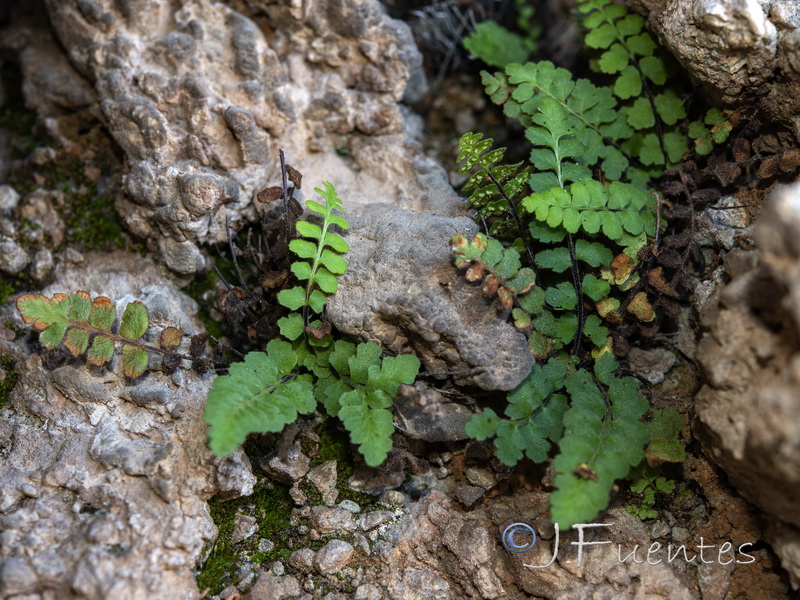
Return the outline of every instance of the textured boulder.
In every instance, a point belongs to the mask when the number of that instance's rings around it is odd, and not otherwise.
[[[548,496],[541,492],[520,492],[469,513],[461,513],[446,495],[438,491],[432,491],[403,515],[383,536],[391,544],[385,544],[380,554],[381,570],[376,579],[386,588],[389,600],[436,598],[442,600],[471,597],[488,599],[530,597],[564,600],[584,598],[639,598],[691,600],[694,596],[688,584],[663,560],[658,564],[649,564],[641,558],[652,541],[643,523],[623,510],[612,511],[601,522],[610,525],[599,532],[587,530],[587,540],[611,540],[613,544],[584,549],[581,566],[577,564],[575,547],[569,544],[577,539],[577,532],[561,533],[558,560],[548,568],[530,569],[525,564],[546,565],[551,560],[554,546],[554,532],[546,516]],[[520,519],[521,514],[539,534],[539,540],[528,553],[512,554],[498,543],[505,528]],[[616,544],[624,545],[623,557],[638,543],[638,565],[630,559],[621,564]],[[515,540],[524,544],[522,533]]]
[[[455,372],[457,381],[490,389],[510,390],[517,386],[532,368],[533,358],[524,337],[508,324],[498,322],[496,310],[452,265],[449,241],[456,234],[471,236],[478,232],[475,223],[468,218],[454,219],[417,214],[401,209],[387,209],[380,212],[375,211],[367,218],[353,220],[350,237],[351,250],[347,257],[353,266],[343,277],[340,291],[328,302],[328,315],[340,331],[375,341],[397,353],[410,347],[420,357],[429,372]]]
[[[59,358],[58,353],[35,352],[0,336],[0,354],[10,353],[16,360],[15,370],[20,377],[0,420],[0,435],[4,448],[0,471],[0,526],[4,537],[0,552],[0,597],[87,598],[155,598],[196,599],[199,593],[192,572],[206,546],[217,537],[205,500],[216,494],[231,497],[252,493],[254,481],[247,458],[239,452],[224,460],[215,459],[208,451],[202,409],[211,380],[180,369],[171,377],[154,371],[133,382],[117,374],[120,367],[92,368],[81,359]],[[119,310],[136,297],[150,307],[150,338],[167,325],[175,325],[188,334],[197,333],[196,304],[162,281],[158,268],[136,256],[122,253],[86,256],[91,269],[59,268],[55,283],[42,293],[71,292],[82,288],[94,295],[111,294]],[[8,306],[3,309],[3,320],[19,319]]]
[[[98,3],[47,1],[52,25],[73,66],[92,83],[108,129],[129,159],[130,172],[126,177],[127,194],[119,203],[120,214],[131,232],[148,240],[170,268],[185,275],[204,269],[204,260],[197,244],[224,240],[226,220],[252,219],[254,193],[278,180],[277,149],[284,148],[291,162],[319,180],[332,178],[349,204],[395,200],[404,179],[410,179],[409,197],[422,189],[411,172],[411,153],[403,148],[405,120],[399,104],[411,73],[421,62],[407,27],[385,16],[378,2],[316,2],[266,7],[270,29],[267,36],[253,21],[229,7],[200,0],[175,5],[169,2]],[[347,137],[382,135],[382,143],[370,145],[368,159],[361,164]],[[353,165],[333,151],[335,147],[356,157]]]
[[[715,104],[752,108],[756,104],[773,119],[793,128],[795,135],[800,137],[800,95],[800,7],[792,0],[631,0],[630,4],[637,7],[646,14],[651,28],[687,71],[695,84],[699,86]]]
[[[707,331],[699,345],[697,355],[708,381],[698,395],[696,408],[699,419],[701,439],[709,456],[726,471],[742,495],[768,513],[772,521],[790,523],[793,527],[774,527],[774,547],[796,586],[800,583],[797,554],[800,513],[797,508],[800,494],[800,237],[800,185],[794,184],[773,192],[756,227],[761,263],[750,269],[755,261],[741,257],[727,261],[732,281],[708,301],[703,309],[703,323]]]

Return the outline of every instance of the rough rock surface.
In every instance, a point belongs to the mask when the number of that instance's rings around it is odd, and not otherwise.
[[[490,599],[529,596],[551,599],[616,598],[690,599],[694,597],[682,580],[665,561],[655,565],[643,561],[642,548],[648,548],[651,541],[644,523],[623,511],[613,511],[602,521],[612,525],[599,534],[587,531],[586,540],[612,540],[614,545],[585,548],[581,567],[577,563],[576,549],[569,543],[577,539],[575,532],[561,533],[559,559],[549,568],[529,569],[524,564],[547,565],[553,554],[554,532],[546,517],[548,496],[539,492],[519,493],[494,503],[490,508],[461,514],[443,492],[433,491],[405,514],[383,537],[389,541],[380,557],[383,565],[381,582],[385,587],[391,600],[436,598],[440,600],[471,597]],[[520,515],[530,515],[529,522],[542,538],[529,553],[511,554],[499,544],[503,529],[519,519]],[[622,565],[618,559],[616,543],[623,544],[624,555],[639,543],[638,565],[629,560]]]
[[[752,268],[753,260],[743,257],[726,261],[732,281],[708,301],[703,310],[703,323],[707,331],[698,348],[697,355],[709,382],[698,395],[696,408],[700,423],[701,438],[708,453],[728,474],[743,495],[769,514],[772,521],[790,523],[774,538],[773,546],[797,587],[800,582],[797,554],[797,537],[786,533],[800,526],[797,499],[800,495],[800,247],[800,185],[794,184],[773,192],[756,227],[761,263]],[[775,526],[773,534],[782,528]]]
[[[192,572],[205,546],[217,536],[205,500],[216,494],[232,497],[252,493],[254,481],[247,458],[239,452],[224,460],[214,459],[207,447],[202,408],[211,380],[180,369],[171,377],[154,371],[133,382],[117,375],[118,368],[91,368],[82,361],[12,343],[0,337],[0,354],[10,353],[16,360],[15,371],[21,376],[0,419],[2,458],[0,462],[0,596],[57,599],[98,598],[143,599],[152,598],[194,599],[199,594]],[[198,332],[195,303],[165,283],[157,267],[131,254],[87,254],[91,269],[60,266],[55,283],[42,292],[48,294],[86,289],[93,295],[112,294],[119,310],[135,297],[150,307],[150,337],[171,324],[190,334]],[[2,320],[19,318],[6,306]]]
[[[399,100],[420,94],[420,55],[405,24],[388,18],[378,0],[325,0],[257,6],[247,2],[235,4],[256,20],[222,4],[193,0],[177,6],[165,0],[129,3],[60,1],[46,2],[52,26],[68,57],[36,62],[36,57],[59,53],[52,35],[35,19],[25,20],[3,45],[19,54],[30,104],[55,132],[58,114],[68,107],[99,112],[111,135],[127,156],[129,170],[117,208],[124,224],[175,272],[187,278],[209,267],[202,245],[226,239],[226,223],[253,221],[259,209],[254,201],[256,191],[279,182],[278,148],[305,174],[308,188],[330,179],[352,215],[348,275],[327,314],[336,327],[360,338],[378,341],[394,351],[418,351],[428,371],[478,371],[463,376],[461,382],[492,389],[513,389],[533,363],[523,339],[482,303],[479,291],[457,283],[448,246],[451,235],[474,230],[463,204],[447,181],[446,172],[422,153],[420,118],[401,105]],[[21,254],[2,268],[14,270],[30,257]]]
[[[659,39],[675,56],[697,85],[706,92],[714,103],[741,107],[759,105],[773,119],[793,128],[795,135],[800,138],[799,102],[800,78],[800,6],[792,0],[631,0],[631,4],[642,10]]]
[[[366,218],[353,219],[350,237],[351,245],[348,260],[361,266],[359,270],[349,270],[342,279],[340,290],[328,301],[328,314],[341,331],[377,342],[397,354],[407,348],[412,348],[431,372],[459,372],[456,381],[489,389],[512,390],[523,380],[533,366],[533,357],[523,336],[510,325],[498,323],[496,311],[452,266],[449,240],[458,234],[470,237],[477,232],[477,225],[467,218],[453,219],[432,216],[423,220],[408,210],[388,209]],[[369,306],[373,314],[365,313],[364,306]]]
[[[131,231],[155,244],[172,270],[191,274],[205,265],[197,243],[224,240],[226,219],[240,220],[243,212],[252,218],[254,193],[278,180],[277,150],[283,147],[290,161],[316,180],[335,177],[338,190],[350,205],[394,200],[404,193],[411,203],[425,202],[405,133],[406,121],[399,104],[408,80],[421,61],[406,26],[387,18],[377,2],[309,2],[267,6],[269,29],[263,32],[254,22],[228,6],[197,0],[176,5],[163,1],[119,5],[115,3],[47,2],[52,24],[74,67],[92,83],[110,132],[128,156],[130,172],[126,179],[127,197],[120,201],[119,211]],[[384,136],[377,144],[347,139],[363,136]],[[335,148],[352,156],[352,164],[331,150]],[[453,200],[442,198],[442,211]]]

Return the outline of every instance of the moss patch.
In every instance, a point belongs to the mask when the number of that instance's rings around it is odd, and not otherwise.
[[[249,561],[259,564],[266,563],[282,558],[287,558],[292,551],[288,545],[292,504],[287,487],[272,483],[262,476],[257,475],[256,489],[252,495],[228,501],[210,500],[209,507],[212,518],[219,529],[218,538],[197,576],[197,581],[200,591],[210,588],[210,594],[217,594],[228,585],[237,583],[235,574],[247,553]],[[235,545],[231,541],[237,513],[254,516],[258,523],[258,532],[251,537]],[[257,551],[259,538],[269,539],[275,544],[273,549],[267,553]]]

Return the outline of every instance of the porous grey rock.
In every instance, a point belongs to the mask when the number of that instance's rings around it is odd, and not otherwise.
[[[485,493],[485,489],[481,487],[470,485],[466,485],[458,488],[455,495],[459,502],[468,508],[477,502]]]
[[[398,185],[388,173],[413,162],[404,145],[405,116],[398,104],[413,73],[420,73],[421,59],[406,25],[389,19],[378,2],[342,2],[331,8],[326,1],[300,4],[272,4],[259,15],[268,21],[269,37],[249,18],[229,7],[200,0],[174,5],[164,0],[133,8],[107,3],[88,10],[84,2],[46,2],[53,27],[73,67],[90,82],[111,134],[126,153],[132,169],[126,179],[127,196],[118,206],[130,230],[157,245],[165,238],[175,243],[166,247],[170,266],[182,273],[203,267],[192,247],[224,239],[226,219],[254,218],[254,193],[278,179],[277,149],[284,148],[292,165],[334,180],[340,192],[352,205],[397,195],[396,189],[375,195],[379,188]],[[351,165],[331,150],[349,145],[344,136],[382,136],[380,144],[368,146],[370,154],[380,146],[378,155],[362,161],[364,151],[357,142],[349,150],[356,163]],[[398,166],[389,157],[403,159]]]
[[[381,571],[369,582],[385,588],[391,600],[432,598],[451,599],[472,597],[487,598],[537,597],[555,600],[594,598],[634,599],[642,598],[691,600],[694,596],[689,583],[664,560],[659,564],[647,564],[642,558],[642,548],[648,548],[652,542],[646,525],[623,509],[614,509],[603,515],[602,523],[608,524],[596,538],[587,531],[587,541],[610,540],[611,544],[584,549],[581,566],[577,565],[575,548],[569,544],[577,539],[576,531],[561,532],[559,559],[547,569],[531,569],[524,565],[545,565],[551,560],[555,541],[552,526],[547,531],[549,500],[546,494],[539,492],[518,492],[511,496],[492,501],[467,513],[458,511],[450,497],[435,489],[417,503],[410,505],[398,521],[390,526],[394,533],[385,535],[386,542],[381,546]],[[538,543],[526,554],[514,554],[505,550],[499,542],[506,525],[519,521],[522,514],[540,535]],[[630,559],[620,564],[616,544],[622,544],[627,552],[639,543],[638,565]]]
[[[9,275],[15,275],[21,271],[29,262],[30,258],[27,252],[13,239],[0,234],[0,270]]]
[[[20,197],[16,190],[9,185],[0,185],[0,213],[11,211],[18,205]]]
[[[644,350],[640,348],[632,348],[628,356],[630,367],[632,371],[649,382],[653,385],[657,385],[665,379],[665,375],[674,365],[676,361],[675,354],[663,348],[655,348],[651,350]]]
[[[705,333],[698,347],[697,356],[708,381],[697,396],[698,434],[709,457],[724,469],[743,496],[767,512],[771,521],[791,523],[795,532],[800,526],[797,499],[800,494],[800,370],[800,283],[800,185],[781,187],[771,195],[756,226],[760,263],[741,256],[728,262],[738,271],[727,286],[719,286],[702,310]],[[797,537],[783,535],[775,550],[788,570],[794,585],[800,584],[800,571],[790,549],[798,544]]]
[[[429,372],[455,372],[455,381],[487,389],[508,390],[515,388],[530,371],[534,360],[524,337],[509,324],[499,322],[495,310],[478,289],[468,283],[452,266],[450,240],[454,235],[473,236],[477,231],[477,225],[468,218],[456,219],[418,215],[406,210],[393,208],[375,212],[367,219],[353,219],[350,236],[351,244],[348,260],[357,266],[342,277],[340,290],[327,303],[327,315],[340,331],[376,342],[396,353],[411,349],[418,355]]]
[[[310,572],[313,567],[313,560],[315,553],[314,551],[308,548],[305,548],[292,552],[289,558],[289,564],[300,572]]]
[[[358,526],[364,531],[368,531],[385,523],[391,521],[394,517],[392,512],[380,510],[376,510],[365,515],[358,520]]]
[[[262,570],[258,575],[254,585],[247,593],[242,596],[242,600],[281,600],[285,598],[292,598],[299,597],[302,592],[300,585],[297,579],[291,575],[285,576],[276,576]]]
[[[217,532],[205,501],[221,491],[232,497],[252,493],[254,481],[248,460],[238,450],[229,459],[215,459],[208,449],[202,407],[212,379],[186,372],[180,388],[166,375],[151,370],[141,381],[129,382],[119,374],[118,358],[110,368],[91,368],[79,359],[61,359],[29,351],[24,338],[20,344],[0,338],[0,354],[12,354],[19,380],[2,415],[0,433],[8,441],[0,468],[0,519],[4,542],[0,547],[0,596],[56,598],[67,600],[106,598],[196,598],[199,593],[192,573],[205,547],[214,541]],[[179,326],[187,335],[199,332],[196,303],[165,282],[158,267],[134,255],[123,253],[88,253],[85,267],[58,266],[55,282],[41,293],[88,291],[94,296],[108,294],[122,299],[117,312],[133,297],[155,307],[151,322]],[[19,321],[19,315],[4,306],[2,319]],[[151,343],[161,326],[152,326],[144,339]],[[157,386],[169,391],[165,397],[152,392]],[[138,386],[151,391],[140,396]]]
[[[698,230],[697,243],[704,246],[712,246],[730,250],[734,248],[736,237],[751,233],[752,218],[747,209],[736,196],[725,196],[715,203],[715,208],[708,208],[703,211],[698,220]]]
[[[355,551],[352,545],[342,540],[331,540],[316,552],[313,562],[314,566],[320,574],[325,575],[331,574],[344,568],[353,556]]]
[[[282,457],[277,453],[260,462],[260,466],[267,474],[281,482],[290,484],[299,480],[309,472],[310,466],[310,459],[302,452],[298,443],[290,445],[286,457]]]
[[[258,529],[258,522],[256,518],[250,515],[237,514],[234,519],[234,528],[231,537],[231,543],[236,544],[252,536]]]
[[[721,104],[736,107],[761,107],[775,122],[781,122],[794,130],[795,136],[800,136],[799,102],[800,78],[800,12],[796,3],[788,0],[631,0],[630,4],[645,14],[649,25],[662,43],[678,60],[693,80],[715,105]]]
[[[423,154],[421,120],[398,102],[420,93],[421,58],[406,24],[388,18],[379,0],[312,0],[302,3],[273,3],[261,8],[240,0],[232,4],[258,19],[259,26],[235,8],[202,0],[174,4],[164,0],[133,6],[107,2],[90,6],[80,0],[45,2],[54,31],[72,69],[59,81],[62,61],[43,61],[38,68],[58,72],[27,79],[26,96],[52,99],[37,108],[59,139],[69,143],[55,116],[64,104],[102,114],[104,124],[127,157],[129,168],[117,208],[124,225],[185,280],[208,266],[202,246],[227,239],[226,224],[254,221],[260,208],[253,203],[257,190],[279,182],[278,149],[285,149],[289,162],[314,178],[310,188],[324,178],[333,182],[349,213],[364,218],[352,220],[351,246],[348,273],[340,288],[344,299],[330,303],[327,314],[335,326],[355,336],[387,344],[392,351],[419,351],[427,371],[466,371],[458,381],[491,389],[512,389],[527,373],[533,361],[522,337],[487,308],[478,290],[461,282],[452,270],[448,245],[451,235],[475,230],[443,169]],[[8,48],[42,54],[58,46],[38,20]],[[408,230],[408,220],[415,226],[415,238],[399,239],[392,232]],[[82,79],[73,97],[62,93],[74,78]]]
[[[36,252],[33,258],[33,262],[31,268],[31,274],[36,281],[42,283],[47,283],[54,271],[55,265],[52,253],[48,248],[42,248]]]
[[[356,514],[360,512],[361,508],[359,504],[349,499],[346,499],[339,503],[339,507],[352,513]]]
[[[486,490],[490,489],[496,485],[496,479],[493,472],[487,468],[477,467],[471,467],[465,470],[465,474],[468,481],[473,485],[478,486]]]
[[[353,596],[353,600],[382,600],[384,597],[380,589],[376,586],[372,584],[363,584],[358,586]]]

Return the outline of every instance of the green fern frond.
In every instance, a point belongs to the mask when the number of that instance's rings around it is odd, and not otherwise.
[[[609,493],[615,481],[624,477],[644,456],[644,445],[648,439],[647,428],[641,420],[648,408],[647,401],[638,393],[638,383],[631,377],[616,377],[616,362],[607,354],[595,364],[594,376],[585,370],[580,369],[566,378],[566,387],[571,399],[571,405],[564,415],[564,435],[559,442],[560,453],[553,462],[557,475],[555,482],[557,489],[551,497],[552,519],[562,527],[569,527],[576,523],[588,522],[608,504]]]
[[[41,331],[39,341],[47,348],[54,348],[62,343],[74,357],[85,353],[90,364],[102,366],[112,359],[117,342],[122,346],[123,370],[127,377],[135,378],[143,374],[148,364],[148,347],[138,342],[148,329],[148,311],[142,303],[135,301],[127,305],[116,333],[113,328],[116,318],[116,309],[109,298],[100,296],[91,301],[89,292],[79,291],[71,295],[60,293],[54,295],[52,299],[42,295],[26,294],[18,298],[16,305],[25,323],[32,324],[36,330]]]
[[[318,314],[322,312],[327,296],[336,292],[338,288],[337,276],[344,274],[347,268],[347,262],[340,256],[348,251],[349,247],[345,239],[332,231],[331,226],[337,226],[345,231],[348,227],[348,223],[339,213],[343,213],[343,206],[332,184],[323,181],[324,189],[314,188],[325,200],[325,205],[309,200],[306,204],[309,209],[322,215],[323,221],[322,227],[305,221],[298,221],[296,225],[298,233],[306,239],[294,239],[289,244],[290,250],[304,261],[294,262],[291,266],[291,271],[299,281],[307,282],[304,288],[300,286],[281,291],[278,295],[278,302],[292,311],[303,309],[303,316],[296,312],[278,321],[281,334],[291,340],[297,339],[309,323],[308,309]]]
[[[286,425],[295,421],[299,414],[307,414],[315,411],[316,403],[311,375],[294,373],[297,362],[297,356],[289,343],[281,340],[271,340],[267,346],[267,352],[252,352],[246,355],[244,361],[231,365],[228,375],[217,377],[208,395],[204,419],[210,426],[208,432],[211,450],[218,456],[227,456],[244,441],[248,434],[258,432],[280,432]]]
[[[490,224],[490,234],[495,235],[507,234],[512,225],[520,195],[528,190],[528,181],[532,172],[531,167],[518,163],[507,165],[502,164],[506,149],[501,147],[490,151],[493,144],[493,138],[484,138],[482,134],[465,133],[459,141],[459,154],[457,160],[460,164],[459,174],[466,174],[475,171],[461,189],[470,193],[467,204],[478,211]]]
[[[394,431],[390,409],[400,383],[412,384],[415,380],[421,363],[413,354],[381,358],[381,350],[377,344],[371,342],[356,344],[338,339],[328,355],[328,363],[332,368],[326,372],[317,371],[316,395],[331,416],[338,416],[350,433],[351,441],[358,446],[368,465],[377,466],[384,461],[392,447],[391,436]]]

